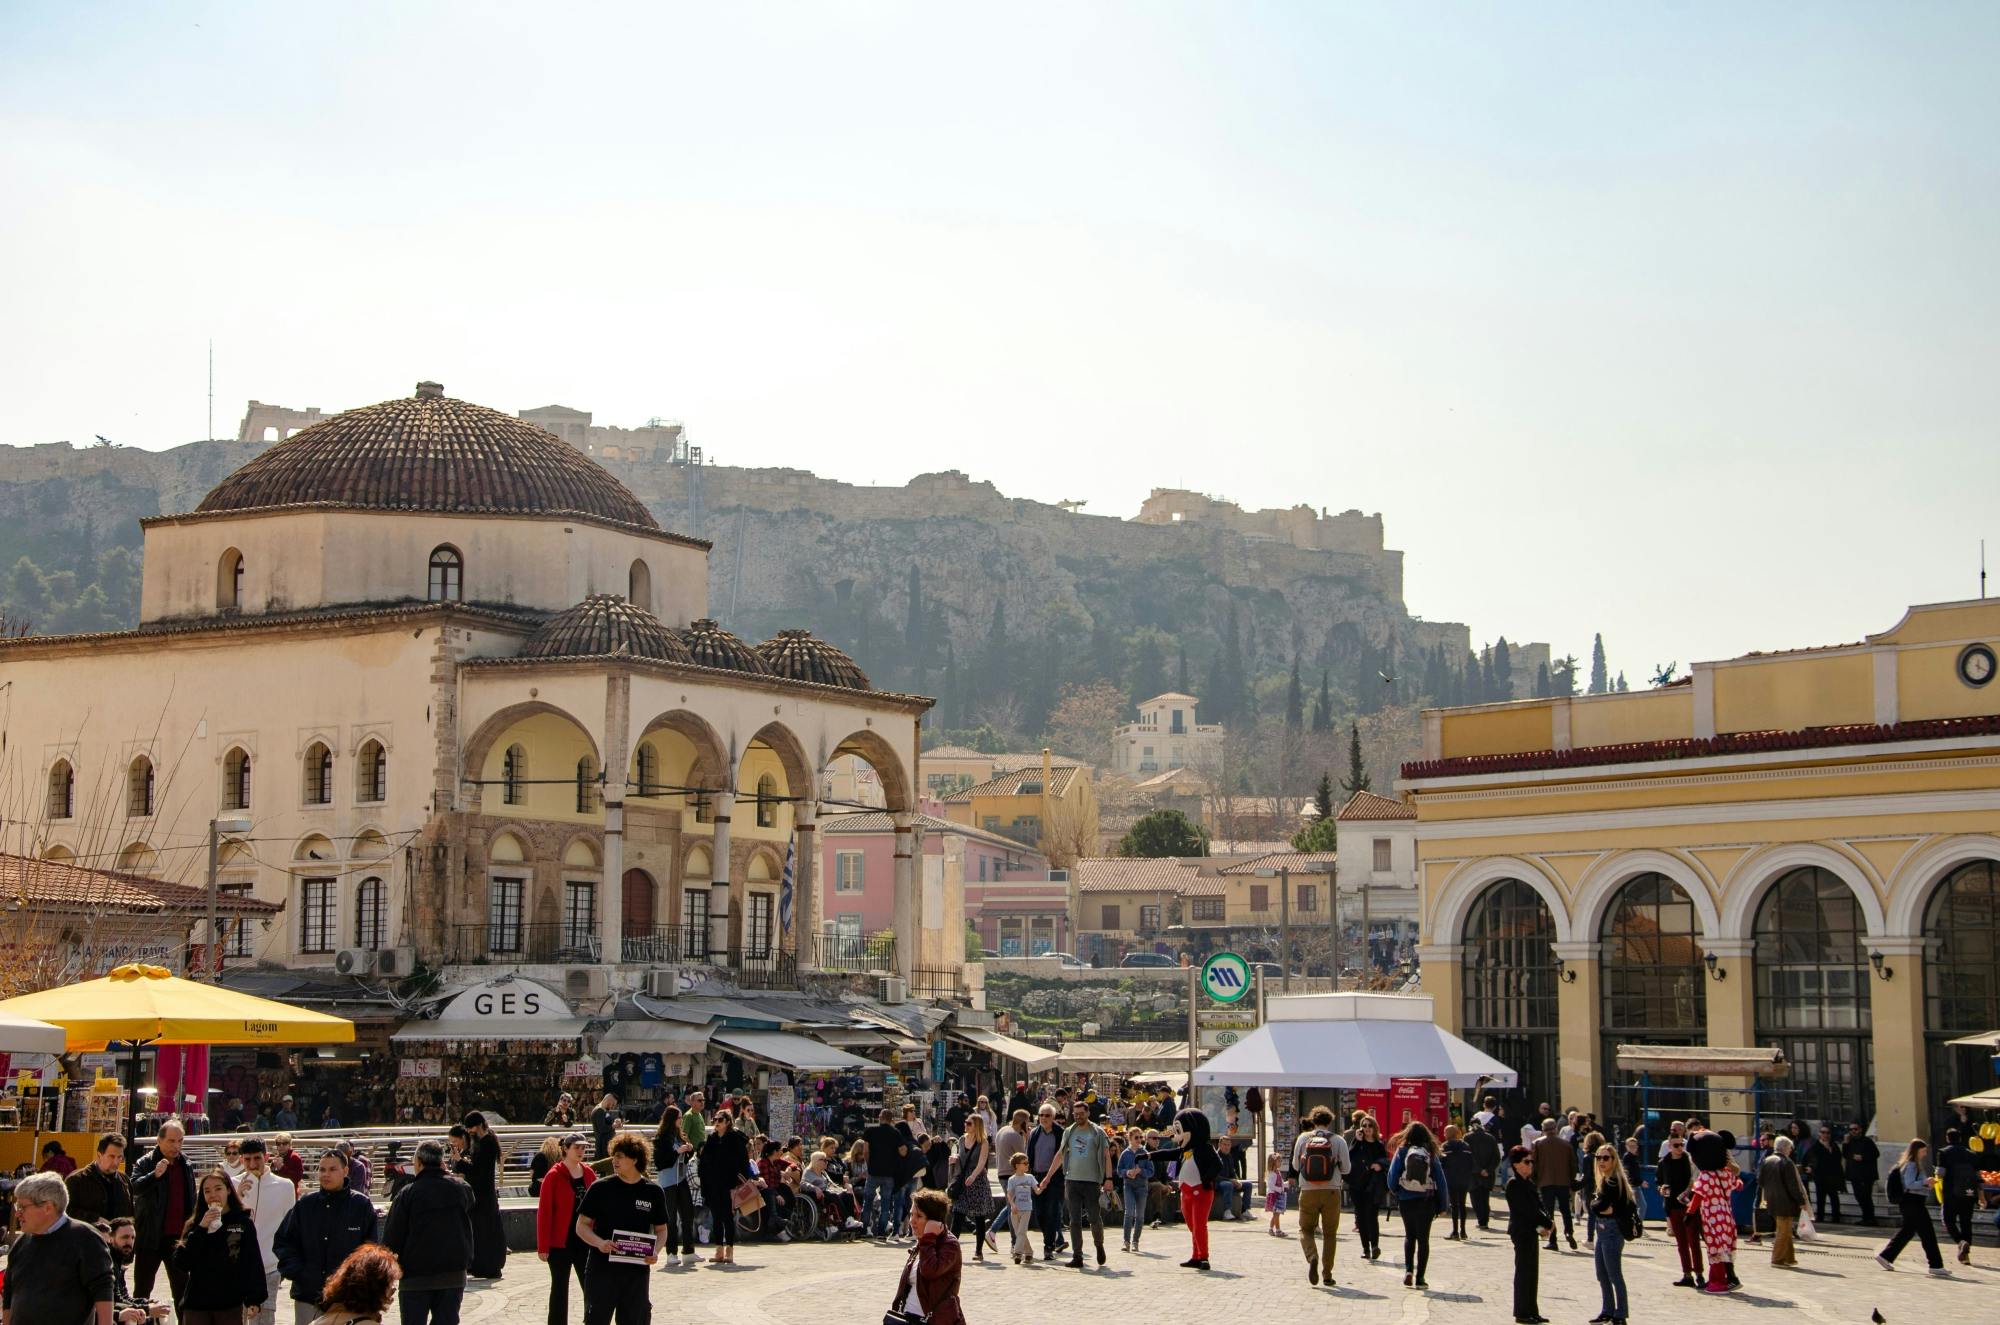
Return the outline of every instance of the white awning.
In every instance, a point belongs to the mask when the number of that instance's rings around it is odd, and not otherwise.
[[[812,1038],[837,1047],[852,1050],[894,1049],[904,1053],[924,1053],[928,1047],[922,1042],[896,1032],[861,1027],[827,1028],[806,1028],[804,1032]]]
[[[688,1055],[699,1055],[707,1050],[711,1033],[707,1026],[694,1026],[678,1022],[636,1021],[616,1021],[603,1035],[596,1051],[601,1054],[645,1053]]]
[[[1199,1066],[1193,1075],[1196,1085],[1386,1089],[1394,1078],[1442,1078],[1454,1089],[1480,1086],[1515,1087],[1519,1078],[1514,1070],[1430,1022],[1400,1019],[1271,1021]]]
[[[1956,1047],[1976,1047],[2000,1051],[2000,1030],[1996,1030],[1962,1037],[1947,1042],[1948,1045]]]
[[[1032,1074],[1052,1070],[1056,1067],[1058,1056],[1056,1052],[981,1027],[950,1027],[945,1031],[948,1037],[993,1053],[1019,1064]]]
[[[790,1070],[822,1072],[885,1071],[884,1066],[800,1035],[779,1031],[717,1028],[712,1033],[713,1041],[743,1055],[759,1059]]]
[[[407,1023],[390,1036],[392,1042],[509,1040],[518,1041],[576,1041],[589,1023],[585,1018],[495,1018],[478,1019],[442,1019]]]
[[[1951,1106],[1963,1105],[1971,1109],[2000,1110],[2000,1087],[1975,1094],[1953,1098],[1947,1102]]]
[[[1082,1074],[1104,1072],[1131,1073],[1178,1068],[1184,1071],[1188,1060],[1187,1042],[1167,1042],[1073,1041],[1064,1044],[1055,1067],[1062,1072]]]

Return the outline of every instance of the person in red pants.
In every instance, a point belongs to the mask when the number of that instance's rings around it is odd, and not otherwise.
[[[1157,1164],[1176,1163],[1181,1211],[1191,1237],[1191,1257],[1181,1266],[1205,1271],[1211,1268],[1208,1256],[1208,1221],[1222,1165],[1212,1141],[1209,1121],[1205,1114],[1196,1109],[1185,1109],[1174,1119],[1179,1140],[1156,1151],[1147,1152],[1144,1157]]]
[[[1678,1250],[1681,1273],[1674,1286],[1699,1288],[1705,1275],[1701,1241],[1700,1215],[1692,1207],[1692,1193],[1696,1172],[1693,1162],[1687,1153],[1685,1136],[1674,1135],[1668,1138],[1665,1153],[1658,1164],[1657,1181],[1666,1211],[1668,1225]]]

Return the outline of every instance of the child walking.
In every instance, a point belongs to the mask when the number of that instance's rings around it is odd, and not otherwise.
[[[1286,1237],[1281,1226],[1281,1218],[1286,1206],[1287,1187],[1281,1156],[1274,1150],[1268,1157],[1265,1178],[1265,1199],[1270,1218],[1268,1232],[1273,1236]]]
[[[1029,1232],[1034,1209],[1037,1184],[1029,1172],[1028,1155],[1016,1152],[1011,1161],[1011,1175],[1004,1185],[1007,1211],[1012,1235],[1012,1258],[1016,1264],[1032,1262],[1034,1258]]]

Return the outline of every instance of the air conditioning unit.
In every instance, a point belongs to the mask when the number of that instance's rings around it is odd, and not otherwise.
[[[662,999],[679,997],[680,989],[680,981],[681,973],[678,968],[654,968],[647,972],[647,993],[649,997]]]
[[[339,974],[357,976],[371,974],[376,971],[378,950],[362,948],[346,948],[338,950],[334,962],[334,969]]]
[[[609,969],[601,966],[574,967],[565,974],[565,996],[573,1002],[582,999],[602,999],[609,994]]]
[[[901,977],[885,976],[877,979],[877,999],[884,1004],[902,1004],[908,1001],[908,981]]]
[[[399,978],[410,976],[415,971],[416,955],[414,947],[404,946],[384,949],[376,952],[375,972],[381,976]]]

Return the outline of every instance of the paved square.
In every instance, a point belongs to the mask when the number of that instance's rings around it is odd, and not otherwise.
[[[1147,1231],[1138,1256],[1119,1251],[1114,1230],[1105,1270],[1013,1265],[1004,1257],[980,1266],[967,1261],[962,1298],[969,1325],[1077,1319],[1176,1322],[1193,1320],[1357,1322],[1363,1325],[1433,1321],[1486,1325],[1511,1321],[1511,1249],[1498,1230],[1455,1244],[1434,1233],[1427,1294],[1402,1288],[1400,1226],[1384,1222],[1384,1260],[1371,1266],[1357,1256],[1351,1220],[1343,1220],[1335,1289],[1309,1287],[1297,1238],[1272,1239],[1262,1223],[1222,1224],[1213,1229],[1210,1274],[1178,1268],[1188,1254],[1186,1232],[1178,1226]],[[1742,1247],[1740,1294],[1712,1296],[1670,1286],[1679,1271],[1671,1242],[1652,1224],[1645,1238],[1627,1247],[1624,1262],[1633,1319],[1658,1321],[1691,1312],[1718,1321],[1749,1321],[1757,1308],[1791,1308],[1824,1325],[1863,1325],[1876,1308],[1893,1325],[1991,1318],[1994,1288],[2000,1288],[2000,1251],[1983,1243],[1949,1281],[1926,1275],[1920,1247],[1910,1245],[1891,1274],[1872,1262],[1891,1230],[1834,1230],[1814,1244],[1801,1244],[1799,1270],[1772,1269],[1767,1245]],[[657,1321],[725,1320],[734,1325],[820,1325],[849,1321],[873,1325],[890,1299],[907,1251],[875,1244],[744,1245],[737,1268],[696,1267],[654,1274],[653,1315]],[[537,1325],[546,1319],[548,1271],[531,1253],[511,1256],[504,1281],[467,1293],[465,1325]],[[1541,1308],[1558,1325],[1580,1325],[1597,1314],[1600,1298],[1586,1247],[1542,1257]],[[581,1303],[573,1294],[570,1320],[582,1325]]]

